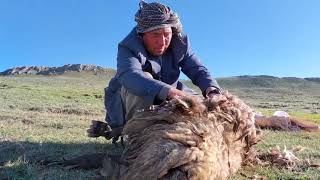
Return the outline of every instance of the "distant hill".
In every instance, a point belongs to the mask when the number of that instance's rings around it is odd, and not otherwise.
[[[60,67],[56,67],[36,66],[29,66],[15,67],[7,70],[3,72],[0,72],[0,75],[8,76],[9,75],[58,75],[62,75],[69,72],[91,72],[95,74],[108,74],[112,75],[115,74],[115,70],[109,68],[105,68],[100,66],[95,65],[83,64],[68,64]]]
[[[278,77],[261,75],[262,76],[239,76],[223,78],[218,78],[217,81],[224,86],[231,88],[234,87],[241,87],[248,88],[253,87],[274,88],[285,87],[300,88],[304,88],[315,85],[320,85],[320,78],[304,78],[288,77],[284,77],[280,78]]]
[[[247,76],[236,76],[232,77],[216,78],[220,86],[224,89],[228,89],[249,88],[285,88],[304,89],[312,87],[313,88],[319,88],[319,93],[320,91],[320,78],[306,78],[286,77],[282,77],[282,78],[271,76],[262,75],[258,76],[249,76],[245,75]],[[184,80],[183,82],[187,84],[193,88],[197,88],[188,80]]]

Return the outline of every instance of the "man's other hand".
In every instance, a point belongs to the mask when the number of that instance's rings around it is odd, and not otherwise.
[[[221,94],[221,91],[218,89],[214,87],[208,87],[206,91],[206,98],[213,98],[215,95],[220,94]]]

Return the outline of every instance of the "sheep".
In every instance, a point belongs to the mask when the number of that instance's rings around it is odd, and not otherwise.
[[[140,112],[134,117],[127,122],[123,130],[123,134],[125,138],[125,147],[123,152],[120,157],[115,157],[108,155],[103,161],[103,166],[100,173],[108,179],[150,179],[170,180],[179,179],[198,180],[225,179],[237,171],[250,155],[253,145],[257,143],[258,139],[256,132],[254,118],[254,114],[251,108],[238,98],[225,91],[221,95],[217,95],[210,99],[202,99],[196,96],[191,96],[176,98],[162,104]]]

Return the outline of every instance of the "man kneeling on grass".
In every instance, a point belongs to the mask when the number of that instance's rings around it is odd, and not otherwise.
[[[103,136],[107,138],[118,137],[121,133],[122,128],[128,120],[133,117],[137,110],[147,108],[152,105],[161,103],[167,99],[170,99],[176,96],[184,96],[190,94],[196,94],[178,80],[180,71],[187,75],[192,81],[196,85],[200,88],[204,97],[209,98],[220,93],[220,88],[216,81],[211,77],[209,72],[200,62],[200,61],[192,51],[188,37],[182,34],[182,27],[178,15],[167,6],[159,3],[147,3],[141,0],[140,8],[135,15],[136,27],[118,44],[117,67],[117,73],[111,80],[108,87],[105,90],[105,106],[107,111],[106,120],[114,133],[107,133]]]

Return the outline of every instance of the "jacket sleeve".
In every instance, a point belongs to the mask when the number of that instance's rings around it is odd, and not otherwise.
[[[212,78],[209,72],[206,67],[203,66],[200,61],[192,51],[190,46],[190,42],[189,42],[187,37],[186,36],[187,49],[184,57],[179,63],[180,68],[181,66],[181,71],[189,77],[192,81],[192,83],[199,87],[203,93],[205,92],[208,87],[214,87],[218,89],[220,89],[219,85],[218,84],[214,78]]]
[[[142,65],[138,58],[127,48],[125,46],[119,45],[118,49],[117,62],[117,72],[120,82],[127,90],[135,95],[140,96],[149,96],[153,98],[155,98],[163,87],[165,87],[170,86],[160,81],[146,77],[142,69]]]

